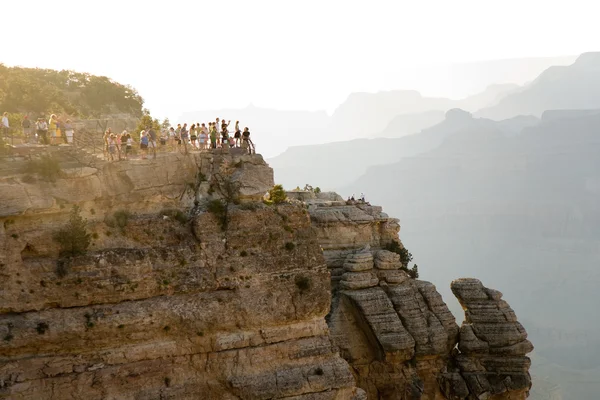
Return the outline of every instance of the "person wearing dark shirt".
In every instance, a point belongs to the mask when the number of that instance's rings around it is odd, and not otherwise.
[[[157,136],[156,132],[152,127],[148,127],[146,130],[148,134],[149,138],[149,147],[152,149],[153,153],[153,158],[156,158],[156,144]]]
[[[254,147],[254,145],[250,138],[250,132],[248,128],[249,127],[245,127],[243,132],[242,135],[242,148],[247,149],[249,154],[252,154]]]
[[[32,133],[31,122],[28,118],[28,116],[24,116],[22,123],[21,123],[24,135],[26,138],[27,142],[32,142],[33,140],[31,133]]]

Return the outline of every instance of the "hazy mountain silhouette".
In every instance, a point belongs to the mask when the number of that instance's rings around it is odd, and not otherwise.
[[[571,66],[553,66],[544,71],[538,78],[518,91],[507,96],[499,101],[497,105],[483,109],[476,113],[477,116],[499,120],[518,115],[531,115],[540,116],[544,111],[552,109],[593,109],[600,108],[600,52],[582,54]]]
[[[446,98],[430,98],[424,97],[416,91],[408,90],[398,90],[375,93],[352,93],[333,113],[329,130],[335,133],[335,138],[339,140],[346,138],[351,139],[369,136],[384,129],[395,116],[402,114],[411,114],[434,110],[445,111],[453,107],[453,101]]]
[[[563,388],[563,399],[594,398],[600,377],[600,319],[591,316],[598,314],[597,290],[600,281],[600,187],[600,111],[548,111],[537,126],[522,129],[519,135],[509,136],[493,124],[468,125],[446,137],[440,146],[428,152],[404,159],[394,164],[371,167],[365,175],[341,191],[343,194],[364,192],[370,202],[383,205],[387,213],[401,218],[403,242],[413,254],[422,276],[435,282],[446,299],[450,294],[445,282],[457,277],[456,272],[472,275],[503,289],[506,299],[518,306],[519,317],[525,320],[537,353],[546,361],[544,373],[553,375]],[[579,375],[573,371],[590,368],[590,379],[573,381]],[[452,304],[453,311],[460,312],[459,304]]]
[[[504,85],[491,85],[482,92],[464,99],[456,100],[426,97],[415,91],[393,91],[373,93],[352,93],[345,102],[336,109],[331,118],[330,132],[335,132],[334,137],[341,139],[345,137],[350,139],[373,136],[378,132],[385,132],[388,134],[379,134],[375,136],[386,137],[398,137],[404,134],[415,133],[440,121],[440,114],[452,108],[459,108],[469,111],[474,111],[490,105],[496,104],[503,96],[517,89],[518,85],[510,84]]]
[[[494,129],[507,136],[512,136],[525,127],[537,124],[539,120],[534,117],[520,117],[500,122],[472,117],[471,113],[458,109],[452,109],[446,113],[444,121],[417,134],[394,138],[361,139],[317,145],[299,146],[291,147],[282,154],[268,160],[275,172],[275,180],[287,187],[302,186],[307,183],[326,189],[336,189],[348,184],[367,171],[370,166],[394,163],[404,157],[408,157],[429,151],[439,146],[445,138],[460,130],[469,129]]]
[[[487,87],[484,91],[457,101],[457,107],[471,112],[476,111],[484,107],[487,107],[495,105],[506,96],[520,89],[520,85],[508,83],[509,84],[494,84]]]
[[[428,128],[444,120],[445,116],[445,112],[440,110],[433,110],[419,113],[407,114],[401,114],[394,117],[385,128],[383,131],[371,135],[371,137],[376,137],[391,138],[400,137],[419,132],[424,129]]]
[[[383,131],[369,136],[374,137],[386,137],[388,138],[399,137],[414,133],[417,133],[424,129],[428,128],[444,120],[445,116],[445,112],[440,110],[431,110],[426,112],[396,115],[388,124]],[[490,106],[495,104],[508,94],[517,90],[520,86],[513,84],[505,84],[503,85],[491,85],[484,91],[480,93],[461,100],[452,101],[454,107],[469,111],[475,111],[479,109],[484,105]]]

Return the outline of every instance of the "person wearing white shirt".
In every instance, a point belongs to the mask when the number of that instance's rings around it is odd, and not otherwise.
[[[9,131],[9,126],[8,113],[6,112],[4,112],[1,122],[1,126],[4,137],[8,137]]]

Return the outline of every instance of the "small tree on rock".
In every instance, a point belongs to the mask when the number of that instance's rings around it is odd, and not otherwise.
[[[287,195],[282,185],[278,184],[273,187],[269,192],[269,200],[274,204],[279,204],[285,202],[287,199]]]
[[[87,220],[81,217],[79,207],[75,205],[71,211],[69,221],[65,226],[54,234],[54,240],[60,244],[61,249],[60,256],[74,256],[84,254],[91,243],[91,234],[88,233],[86,229]]]

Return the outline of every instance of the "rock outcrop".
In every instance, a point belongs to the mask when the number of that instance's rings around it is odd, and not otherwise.
[[[295,193],[292,202],[268,206],[261,199],[273,183],[273,172],[260,156],[210,152],[187,155],[169,154],[150,160],[92,164],[64,169],[55,183],[0,169],[0,399],[225,399],[364,400],[369,399],[476,400],[526,399],[530,385],[528,352],[533,348],[511,308],[501,299],[502,293],[486,288],[474,278],[453,282],[452,289],[465,309],[466,319],[460,328],[433,284],[410,277],[399,238],[400,222],[365,202],[347,203],[335,193]],[[86,220],[91,246],[79,254],[68,254],[59,234],[68,237],[73,231],[64,230],[75,205]]]
[[[451,283],[451,288],[465,311],[465,320],[460,329],[459,354],[454,358],[471,393],[476,398],[490,397],[502,399],[525,398],[531,386],[531,379],[528,371],[531,364],[530,359],[525,355],[533,350],[533,345],[527,339],[527,334],[523,326],[519,323],[513,310],[502,298],[501,292],[484,287],[480,281],[475,279],[459,279]]]
[[[0,398],[7,399],[199,399],[364,399],[364,392],[356,387],[347,362],[340,357],[332,344],[324,317],[330,309],[329,274],[305,209],[296,205],[266,206],[258,201],[273,184],[272,171],[260,156],[238,156],[204,153],[185,157],[173,154],[151,160],[108,163],[66,174],[55,182],[22,183],[20,175],[4,176],[0,185]],[[65,224],[72,205],[79,205],[93,242],[85,254],[65,258],[53,236]]]
[[[515,315],[499,292],[486,288],[476,279],[465,279],[452,282],[452,289],[465,309],[466,319],[459,331],[454,317],[432,283],[411,278],[402,264],[400,255],[385,249],[398,240],[399,221],[389,217],[378,207],[362,202],[347,202],[317,194],[305,200],[331,273],[333,292],[332,309],[327,319],[333,341],[340,349],[340,353],[352,366],[357,385],[366,391],[369,399],[526,399],[531,383],[528,371],[530,363],[525,354],[533,349]],[[400,242],[395,248],[403,248]]]

